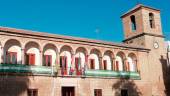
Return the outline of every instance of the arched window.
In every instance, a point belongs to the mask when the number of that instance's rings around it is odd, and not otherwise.
[[[150,28],[155,28],[154,15],[153,13],[149,13],[149,20]]]
[[[135,16],[133,15],[130,17],[131,21],[131,25],[132,31],[135,31],[136,29],[136,23]]]

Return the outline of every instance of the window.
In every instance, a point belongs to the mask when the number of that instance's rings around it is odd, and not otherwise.
[[[149,13],[149,20],[150,28],[155,28],[154,16],[153,13]]]
[[[35,54],[30,53],[26,55],[26,64],[31,65],[35,65]]]
[[[107,60],[104,60],[103,62],[104,66],[104,70],[107,70]]]
[[[28,89],[27,92],[28,96],[38,96],[38,89]]]
[[[62,74],[67,75],[67,57],[65,56],[60,56],[60,66],[62,70]]]
[[[94,96],[102,96],[102,89],[94,89]]]
[[[91,69],[95,69],[95,60],[94,59],[90,59],[90,67]]]
[[[17,52],[7,52],[7,63],[12,64],[17,64]]]
[[[121,96],[128,96],[128,90],[126,89],[122,89],[121,92]]]
[[[50,55],[44,55],[44,64],[42,65],[47,66],[51,66],[52,64],[52,56]]]
[[[130,17],[131,21],[131,25],[132,31],[135,31],[136,29],[136,23],[135,16],[133,15]]]

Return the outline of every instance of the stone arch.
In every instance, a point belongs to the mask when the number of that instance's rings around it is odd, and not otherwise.
[[[97,70],[101,69],[102,65],[101,67],[101,62],[102,56],[101,51],[95,48],[91,50],[90,53],[89,58],[88,56],[89,61],[88,59],[89,63],[87,64],[89,64],[89,68],[92,69],[97,69]]]
[[[25,46],[25,64],[32,65],[43,65],[41,64],[42,58],[41,59],[42,56],[41,55],[40,46],[37,42],[33,41],[30,41],[26,43]]]
[[[21,64],[22,60],[21,59],[22,56],[21,51],[21,46],[22,46],[20,41],[16,39],[10,39],[6,41],[4,45],[4,57],[3,55],[4,59],[5,64],[6,63],[17,64]]]
[[[57,62],[57,53],[55,52],[58,52],[57,48],[54,44],[48,43],[44,45],[43,50],[43,59],[42,63],[43,61],[42,65],[45,66],[54,66]]]
[[[127,58],[127,62],[129,66],[129,71],[131,71],[136,72],[137,70],[137,58],[136,54],[132,53],[129,53]]]
[[[126,56],[124,52],[120,51],[116,54],[115,63],[115,69],[118,71],[124,71],[125,69],[125,62]]]
[[[112,62],[114,57],[114,53],[110,50],[106,50],[104,53],[102,61],[103,60],[102,64],[103,62],[103,65],[104,69],[107,70],[112,70],[113,66],[113,62]]]
[[[76,65],[77,64],[81,64],[78,66],[81,66],[81,68],[85,68],[87,61],[86,62],[87,58],[87,53],[88,55],[86,48],[82,47],[78,47],[76,50],[75,54],[75,67]],[[78,60],[77,62],[76,60],[77,58]]]

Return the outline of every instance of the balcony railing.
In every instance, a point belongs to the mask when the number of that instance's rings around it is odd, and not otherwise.
[[[132,72],[118,71],[104,70],[86,70],[85,72],[85,76],[100,77],[110,77],[123,78],[127,78],[140,79],[140,74],[137,72]]]
[[[29,73],[35,75],[53,75],[53,68],[52,67],[40,66],[32,66],[28,65],[14,64],[0,64],[0,72],[3,73]]]
[[[58,76],[77,76],[81,77],[79,76],[86,77],[104,77],[123,78],[127,78],[140,79],[140,74],[137,72],[130,72],[120,71],[104,70],[84,70],[86,71],[80,70],[78,71],[74,70],[73,73],[70,74],[70,72],[59,70],[58,71]],[[0,73],[26,73],[34,75],[47,75],[52,76],[56,75],[55,72],[57,71],[53,70],[57,68],[55,68],[44,66],[32,66],[28,65],[14,64],[0,64]]]

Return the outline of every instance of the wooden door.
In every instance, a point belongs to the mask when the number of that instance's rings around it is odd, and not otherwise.
[[[29,65],[35,65],[35,54],[29,54]]]

